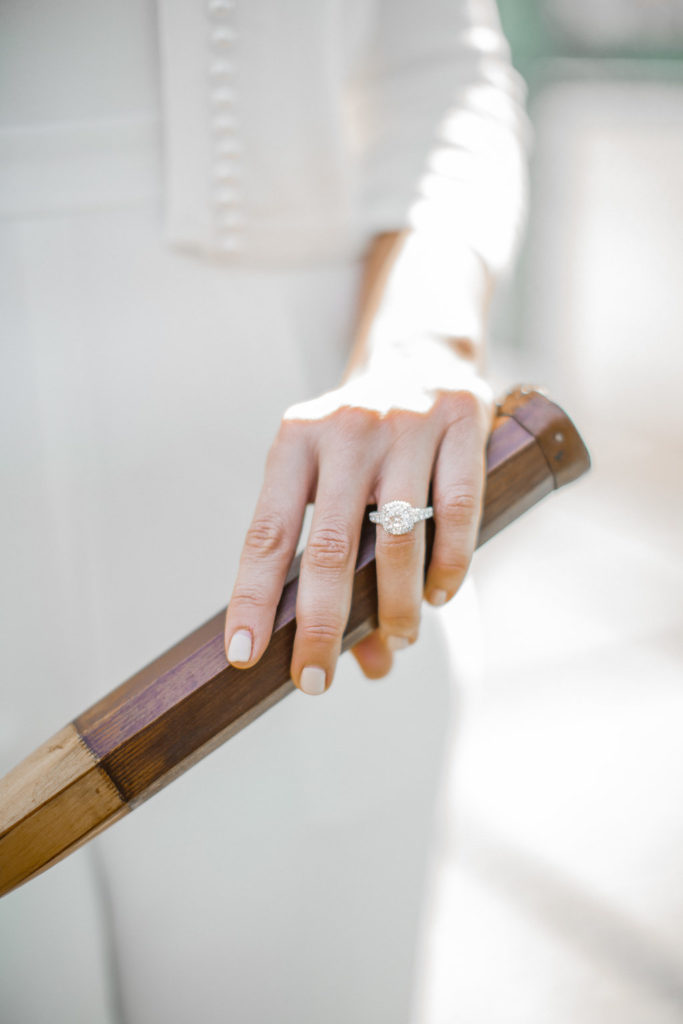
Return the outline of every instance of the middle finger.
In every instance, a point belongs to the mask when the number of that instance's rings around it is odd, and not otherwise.
[[[371,468],[349,462],[326,459],[320,467],[313,518],[308,540],[302,557],[296,606],[297,625],[291,667],[292,680],[307,694],[321,694],[329,687],[340,652],[343,633],[349,616],[356,560],[363,515],[372,478]]]

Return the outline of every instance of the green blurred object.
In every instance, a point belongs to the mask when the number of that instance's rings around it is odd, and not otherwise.
[[[612,0],[598,4],[591,0],[497,0],[501,20],[512,50],[513,62],[532,86],[539,66],[549,59],[566,59],[579,58],[595,60],[615,59],[636,61],[640,59],[671,61],[683,59],[683,0],[663,0],[656,4],[638,0]]]

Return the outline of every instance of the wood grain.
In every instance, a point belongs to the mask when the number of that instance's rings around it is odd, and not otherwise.
[[[289,675],[294,635],[300,554],[292,564],[279,604],[270,645],[257,666],[238,671],[226,662],[223,639],[224,609],[86,711],[6,777],[0,786],[0,893],[6,892],[76,847],[146,799],[295,689]],[[486,489],[478,543],[483,543],[555,488],[576,478],[589,467],[588,453],[571,421],[562,410],[536,391],[522,388],[510,393],[500,407],[487,449]],[[345,651],[377,627],[377,587],[375,565],[376,526],[368,521],[369,506],[361,532],[350,613],[342,645]],[[435,529],[434,520],[426,520],[426,568],[429,564]]]

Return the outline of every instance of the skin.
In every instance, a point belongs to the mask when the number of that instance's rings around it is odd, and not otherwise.
[[[394,536],[377,527],[376,556],[380,627],[352,650],[366,676],[377,679],[392,670],[394,652],[418,640],[422,599],[441,605],[454,596],[463,581],[473,553],[481,511],[485,473],[484,453],[493,414],[492,394],[478,372],[479,351],[469,340],[431,336],[369,344],[370,330],[394,258],[405,236],[394,233],[378,236],[368,253],[360,296],[354,343],[340,387],[315,399],[290,407],[283,417],[267,457],[263,484],[245,541],[225,621],[226,655],[234,632],[247,630],[252,638],[249,660],[231,662],[241,669],[255,665],[267,647],[287,571],[296,551],[306,506],[314,502],[313,520],[301,565],[296,611],[297,624],[290,677],[299,688],[304,666],[315,666],[325,671],[325,690],[331,685],[350,608],[353,575],[365,505],[399,499],[424,508],[432,481],[436,542],[423,585],[425,525],[419,522],[410,533]]]

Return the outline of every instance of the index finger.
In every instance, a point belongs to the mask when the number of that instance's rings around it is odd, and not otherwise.
[[[315,462],[301,433],[289,430],[287,438],[277,438],[268,455],[263,483],[252,521],[248,529],[241,554],[237,576],[226,614],[224,638],[226,656],[229,662],[240,667],[249,667],[259,660],[270,641],[276,610],[301,531],[304,514],[314,484]]]

